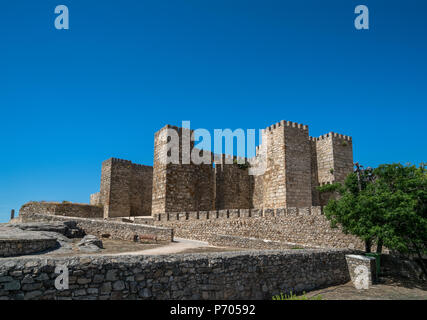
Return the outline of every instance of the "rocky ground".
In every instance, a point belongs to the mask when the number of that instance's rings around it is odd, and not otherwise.
[[[321,296],[321,300],[427,300],[427,282],[423,283],[401,278],[389,278],[380,278],[379,282],[367,290],[359,290],[354,287],[353,283],[349,282],[345,284],[337,286],[334,286],[323,289],[312,291],[305,295],[310,298]]]
[[[207,252],[236,251],[245,250],[238,248],[227,248],[211,246],[206,242],[177,238],[171,243],[163,243],[153,244],[140,242],[106,239],[99,239],[92,235],[85,235],[71,224],[59,222],[50,223],[40,222],[32,222],[30,223],[14,223],[0,224],[0,238],[7,239],[56,239],[58,243],[57,247],[45,251],[32,254],[31,256],[37,255],[56,256],[75,256],[88,254],[113,255],[155,255],[179,253],[194,253]]]

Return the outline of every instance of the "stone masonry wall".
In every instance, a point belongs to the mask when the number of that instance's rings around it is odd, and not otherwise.
[[[104,206],[104,218],[113,217],[121,217],[151,215],[151,209],[152,193],[153,167],[131,163],[131,161],[113,158],[111,158],[103,162],[102,166],[101,185],[101,189],[99,196],[93,195],[91,198],[94,203],[97,201]]]
[[[317,188],[319,184],[318,171],[317,152],[316,143],[317,139],[313,137],[310,137],[310,142],[311,164],[311,178],[312,200],[312,205],[315,206],[319,206],[320,204],[320,195],[317,189]]]
[[[228,164],[224,161],[221,163],[216,163],[215,170],[216,168],[216,200],[214,209],[239,209],[237,208],[246,209],[253,208],[252,198],[253,190],[253,176],[248,175],[248,169],[240,168],[238,164]]]
[[[310,137],[307,125],[283,120],[262,130],[262,145],[257,147],[257,156],[251,159],[266,165],[262,175],[250,175],[248,170],[241,170],[238,165],[217,160],[224,159],[224,155],[215,155],[208,151],[198,150],[200,155],[210,159],[210,163],[195,164],[191,158],[192,152],[196,150],[192,140],[193,130],[167,125],[155,133],[153,168],[134,164],[127,160],[109,159],[103,163],[100,193],[92,195],[91,204],[104,204],[104,218],[121,217],[185,211],[203,211],[229,209],[308,207],[314,205],[324,205],[332,195],[318,193],[317,186],[338,181],[342,182],[353,169],[352,142],[350,137],[330,132],[318,138]],[[167,162],[171,154],[178,154],[177,162]],[[226,157],[235,159],[234,155]]]
[[[286,122],[278,123],[284,126],[285,138],[285,157],[286,179],[286,207],[307,207],[312,205],[311,172],[311,157],[310,142],[308,132],[308,126],[290,122]]]
[[[110,256],[58,257],[6,258],[0,260],[0,300],[21,299],[67,299],[72,300],[144,299],[264,299],[271,300],[272,296],[284,292],[300,292],[348,282],[350,278],[345,259],[345,254],[350,252],[343,250],[300,250],[278,251],[266,251],[213,253],[205,254],[187,254],[163,256]],[[66,265],[69,275],[69,290],[56,290],[54,284],[57,275],[54,268],[59,265]]]
[[[247,237],[294,243],[298,245],[306,246],[336,248],[364,249],[364,244],[357,237],[343,234],[339,228],[332,229],[329,222],[321,212],[321,207],[309,207],[305,208],[253,209],[237,209],[194,212],[186,212],[158,214],[154,216],[155,225],[172,228],[176,236],[186,238],[204,241],[209,241],[212,235],[221,234],[232,236]]]
[[[19,215],[23,214],[27,214],[38,213],[51,215],[64,216],[68,216],[88,218],[102,218],[103,214],[103,209],[100,207],[86,204],[68,203],[44,202],[28,202],[21,207]]]
[[[194,147],[194,143],[190,138],[193,131],[168,125],[155,134],[154,169],[153,200],[152,213],[186,210],[210,210],[214,208],[215,204],[215,176],[212,161],[208,164],[195,164],[191,159],[191,153]],[[179,154],[178,159],[179,163],[168,163],[167,156],[176,151]],[[178,141],[172,140],[173,133],[179,138]],[[211,154],[207,151],[209,157],[211,160]]]
[[[144,224],[128,223],[116,221],[111,221],[99,219],[91,219],[72,217],[55,216],[43,214],[24,214],[21,216],[22,222],[45,221],[49,222],[54,221],[76,221],[76,227],[82,230],[87,234],[95,235],[101,238],[103,234],[109,234],[111,239],[124,240],[134,240],[134,236],[149,236],[160,241],[165,241],[169,242],[173,241],[174,232],[171,228],[155,226]]]
[[[0,257],[5,257],[31,254],[49,249],[54,248],[58,245],[56,239],[0,239]]]
[[[257,250],[282,249],[311,249],[316,248],[313,246],[299,245],[292,243],[288,242],[267,240],[263,239],[259,239],[251,237],[244,237],[234,236],[222,234],[210,234],[208,240],[208,244],[221,247],[230,247],[243,248]]]
[[[286,207],[286,178],[285,155],[285,137],[284,126],[280,126],[269,130],[263,130],[263,134],[262,141],[267,143],[267,164],[265,173],[263,175],[263,201],[260,208],[282,208]]]
[[[312,150],[312,157],[314,153],[317,157],[317,165],[312,167],[315,171],[317,168],[317,173],[312,172],[312,186],[314,199],[313,204],[326,205],[329,199],[336,195],[329,193],[324,193],[320,194],[317,190],[317,186],[337,182],[344,182],[347,175],[353,171],[353,161],[352,138],[347,136],[331,132],[316,138],[310,138],[314,140],[311,145],[316,151]],[[317,181],[315,181],[313,177],[317,174]]]
[[[330,133],[333,135],[332,140],[333,146],[334,168],[334,181],[343,182],[349,173],[353,172],[353,155],[352,138],[350,137],[335,133]]]

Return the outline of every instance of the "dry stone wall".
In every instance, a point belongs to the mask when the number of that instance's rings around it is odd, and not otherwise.
[[[271,300],[272,296],[284,292],[300,292],[348,282],[350,279],[345,258],[346,250],[272,250],[268,251],[235,252],[200,254],[187,254],[163,256],[95,256],[56,258],[10,258],[0,259],[0,300],[23,299],[93,300],[124,299],[262,299]],[[59,265],[65,265],[69,273],[69,288],[65,290],[56,290],[54,283],[57,276],[54,268]]]
[[[43,214],[24,214],[21,216],[22,222],[43,221],[51,222],[52,221],[59,221],[63,222],[70,221],[75,221],[77,228],[82,230],[87,234],[95,235],[101,237],[108,235],[111,239],[124,240],[134,240],[135,236],[146,236],[143,238],[148,238],[148,236],[159,241],[166,241],[168,242],[173,241],[173,231],[171,228],[155,226],[144,224],[128,223],[116,221],[111,221],[99,219],[91,219],[72,217],[55,216]]]
[[[216,246],[223,247],[234,247],[239,248],[267,250],[272,249],[302,249],[304,248],[309,249],[313,249],[315,246],[298,245],[293,243],[287,242],[269,240],[263,239],[259,239],[251,237],[244,237],[234,236],[222,234],[210,234],[208,240],[209,244]]]
[[[28,202],[22,206],[18,215],[25,214],[39,213],[41,214],[63,216],[81,217],[86,218],[102,218],[103,214],[103,210],[102,207],[92,205],[84,204],[71,203],[41,202]]]
[[[332,229],[329,222],[321,212],[321,207],[308,207],[304,208],[252,209],[239,209],[172,213],[158,214],[154,216],[155,225],[173,228],[176,236],[186,238],[204,241],[209,241],[211,237],[220,234],[242,237],[248,237],[294,243],[301,246],[316,246],[334,248],[364,249],[364,244],[357,237],[344,234],[339,228]]]
[[[0,257],[4,257],[24,255],[32,254],[34,253],[43,251],[57,247],[58,243],[57,243],[56,239],[50,239],[46,238],[40,239],[0,239]]]

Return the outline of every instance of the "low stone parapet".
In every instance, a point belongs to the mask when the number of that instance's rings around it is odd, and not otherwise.
[[[345,257],[348,251],[338,250],[269,250],[259,251],[183,254],[178,254],[163,256],[102,256],[66,257],[36,257],[0,259],[0,299],[64,299],[81,300],[136,299],[201,299],[205,300],[216,299],[264,299],[271,300],[272,296],[291,291],[296,293],[348,282],[349,278]],[[55,280],[60,275],[54,271],[59,266],[68,273],[68,285],[59,289],[55,288]]]
[[[33,239],[0,239],[0,257],[5,257],[25,255],[42,252],[49,249],[52,249],[58,246],[58,242],[54,239],[48,238],[42,238],[38,239],[37,238]]]
[[[19,215],[24,214],[41,214],[61,216],[67,216],[87,218],[103,218],[103,208],[100,206],[67,202],[60,203],[58,202],[28,202],[22,206],[20,210]]]
[[[139,237],[142,235],[155,235],[158,241],[165,241],[169,242],[173,241],[173,228],[159,227],[145,224],[129,223],[117,221],[112,221],[100,219],[92,219],[73,217],[58,216],[42,214],[25,214],[21,215],[24,222],[35,221],[74,221],[77,227],[82,230],[87,234],[95,235],[99,237],[102,237],[108,234],[110,239],[127,240],[133,241],[137,235]]]
[[[252,249],[259,249],[263,250],[268,249],[312,249],[317,247],[315,246],[308,246],[303,244],[299,244],[287,242],[277,241],[266,239],[259,239],[251,237],[243,237],[235,236],[220,234],[210,234],[207,240],[210,245],[224,247],[232,247]]]

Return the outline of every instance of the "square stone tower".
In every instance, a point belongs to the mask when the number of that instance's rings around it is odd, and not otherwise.
[[[267,155],[267,163],[266,170],[263,176],[263,195],[262,208],[308,207],[312,205],[311,176],[311,162],[310,143],[308,133],[308,126],[288,121],[282,121],[267,128],[263,131],[263,143],[267,143],[266,149]]]
[[[211,210],[215,207],[214,188],[214,169],[212,164],[194,164],[191,160],[191,153],[194,148],[194,142],[191,140],[192,130],[168,125],[159,130],[155,135],[155,139],[153,170],[152,213],[157,213],[185,211],[202,211]],[[178,163],[168,163],[168,156],[171,157],[171,152],[179,152]],[[178,141],[174,142],[173,136],[177,135]],[[210,152],[207,152],[212,159]]]
[[[152,188],[153,174],[153,168],[150,166],[135,164],[130,161],[114,158],[110,158],[102,163],[101,183],[100,192],[95,194],[91,195],[91,204],[104,206],[104,218],[115,217],[122,217],[151,215]]]

